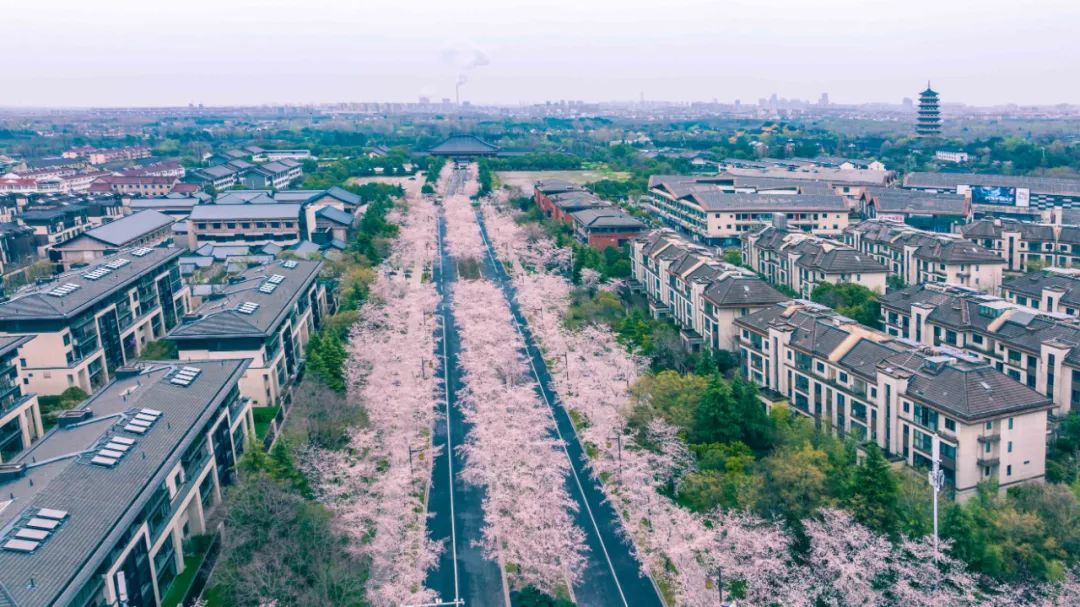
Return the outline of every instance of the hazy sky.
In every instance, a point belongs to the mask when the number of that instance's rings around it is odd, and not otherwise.
[[[290,103],[454,98],[454,84],[463,74],[462,100],[509,103],[564,99],[603,100],[629,99],[710,100],[753,102],[769,95],[815,99],[826,91],[834,102],[889,101],[916,94],[930,78],[945,100],[975,104],[1080,102],[1080,0],[652,0],[442,0],[29,0],[3,0],[0,55],[6,58],[0,82],[0,105],[66,106]]]

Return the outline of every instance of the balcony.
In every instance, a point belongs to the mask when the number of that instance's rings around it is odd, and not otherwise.
[[[992,455],[982,455],[977,458],[978,465],[986,467],[992,467],[997,466],[1000,462],[1000,457]]]
[[[988,434],[981,435],[977,437],[977,441],[981,444],[994,444],[1000,442],[1001,438],[1000,433],[994,433]]]

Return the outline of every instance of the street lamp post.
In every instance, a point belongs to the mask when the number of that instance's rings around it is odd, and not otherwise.
[[[933,492],[933,536],[934,554],[935,562],[938,558],[939,544],[939,493],[944,484],[944,474],[940,467],[940,438],[935,434],[932,439],[932,468],[928,476],[928,480]]]

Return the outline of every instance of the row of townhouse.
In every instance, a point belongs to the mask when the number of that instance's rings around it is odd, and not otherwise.
[[[842,235],[846,244],[871,255],[887,267],[892,275],[898,276],[907,285],[933,282],[959,285],[986,292],[996,293],[1002,282],[1002,267],[1006,262],[994,252],[956,235],[930,232],[892,221],[873,219],[848,227]]]
[[[110,193],[139,196],[162,196],[170,193],[179,182],[179,178],[174,176],[138,175],[107,175],[99,178],[90,184],[89,192],[101,194]]]
[[[883,322],[888,333],[922,344],[957,348],[992,365],[997,369],[1052,400],[1054,417],[1059,418],[1080,407],[1080,324],[1075,319],[1054,313],[1048,313],[997,297],[950,285],[925,284],[912,286],[887,294],[880,299]]]
[[[179,249],[138,247],[103,256],[98,263],[22,290],[0,304],[0,495],[0,594],[11,604],[27,607],[131,605],[160,606],[203,544],[189,540],[215,531],[210,521],[235,475],[235,465],[255,435],[252,406],[278,404],[300,372],[305,345],[330,311],[326,283],[319,278],[321,262],[293,260],[275,261],[247,269],[205,293],[201,301],[193,299],[178,270]],[[92,393],[87,400],[60,414],[50,429],[31,390],[54,394],[74,385]],[[148,341],[166,338],[176,343],[179,361],[143,361],[138,358]],[[152,213],[171,223],[170,218],[152,210],[106,225],[118,228],[113,237],[130,240]]]
[[[669,230],[658,230],[631,242],[632,288],[641,290],[648,298],[650,311],[654,317],[670,317],[680,328],[683,341],[692,351],[702,347],[711,350],[735,350],[734,319],[788,298],[749,271],[724,262],[716,257],[716,251],[688,241]]]
[[[1063,270],[1056,268],[1049,268],[1042,271],[1038,271],[1015,277],[1005,282],[1002,287],[1002,296],[1010,301],[1023,306],[1028,306],[1034,309],[1075,318],[1080,317],[1080,269]]]
[[[195,558],[193,537],[214,532],[210,517],[223,500],[223,491],[234,481],[236,464],[255,428],[250,401],[241,397],[238,384],[248,364],[244,359],[180,363],[164,361],[125,367],[93,396],[62,416],[58,424],[17,457],[0,465],[0,492],[5,496],[0,509],[0,593],[6,604],[27,607],[128,605],[148,607],[162,605],[167,594]]]
[[[578,185],[562,180],[543,180],[534,184],[534,194],[537,205],[546,216],[571,226],[577,238],[592,247],[599,249],[610,247],[621,247],[647,229],[645,224],[610,202],[602,200]]]
[[[759,231],[746,233],[742,240],[742,256],[745,263],[773,284],[786,286],[798,293],[800,297],[808,299],[819,284],[826,283],[853,283],[862,285],[880,294],[885,292],[889,269],[874,257],[836,240],[799,232],[794,232],[775,226],[766,226]]]
[[[254,189],[283,189],[304,177],[300,161],[287,158],[256,165],[244,159],[233,159],[223,163],[193,170],[187,178],[194,183],[220,191],[238,185]]]
[[[849,208],[844,198],[830,191],[825,193],[803,193],[803,188],[797,186],[794,192],[775,193],[769,189],[761,188],[749,193],[716,182],[714,177],[700,178],[690,182],[686,177],[668,178],[655,176],[650,179],[650,188],[644,204],[645,208],[666,224],[690,235],[693,239],[709,245],[724,246],[739,246],[741,236],[780,215],[784,217],[791,228],[819,235],[838,236],[849,226]]]
[[[23,384],[31,392],[57,394],[72,386],[91,393],[107,383],[116,370],[138,357],[147,343],[161,338],[176,325],[190,305],[190,290],[181,280],[178,260],[184,251],[177,248],[136,248],[101,258],[96,265],[63,273],[46,282],[25,287],[0,304],[0,336],[31,337],[30,341],[20,347],[19,365]]]
[[[794,411],[859,442],[874,443],[890,455],[918,467],[930,467],[935,441],[940,445],[940,459],[947,484],[960,500],[972,495],[981,481],[996,481],[1001,488],[1044,478],[1048,411],[1054,406],[1048,397],[956,349],[924,347],[863,326],[826,307],[802,300],[778,304],[736,320],[743,376],[766,389],[765,399],[786,398]]]
[[[90,164],[97,165],[120,160],[132,160],[151,157],[151,148],[144,146],[128,146],[116,148],[98,148],[91,146],[74,147],[62,153],[62,157],[66,159],[86,159]]]
[[[246,358],[251,362],[240,382],[242,394],[261,407],[277,404],[299,372],[307,343],[329,312],[329,306],[326,282],[318,278],[323,262],[294,260],[283,260],[253,267],[231,277],[227,284],[216,286],[166,339],[176,344],[180,360],[204,360]]]
[[[1009,219],[992,218],[977,220],[962,227],[960,233],[967,239],[995,252],[1005,260],[1008,271],[1026,271],[1032,262],[1045,266],[1065,268],[1080,267],[1080,226],[1028,222]]]

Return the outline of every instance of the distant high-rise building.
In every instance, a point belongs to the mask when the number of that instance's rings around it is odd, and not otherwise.
[[[919,137],[927,138],[938,137],[941,131],[941,119],[939,105],[939,94],[930,88],[930,83],[928,82],[927,89],[920,93],[917,122],[916,127],[916,132]]]
[[[827,106],[830,104],[828,92],[823,92],[820,97],[818,104],[821,106]]]

